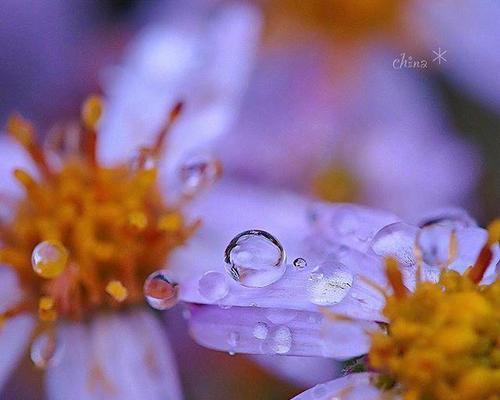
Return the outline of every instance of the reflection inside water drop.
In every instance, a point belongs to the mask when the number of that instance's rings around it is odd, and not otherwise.
[[[352,273],[341,263],[333,261],[328,261],[317,266],[311,273],[308,280],[308,287],[309,299],[313,304],[322,305],[331,305],[336,304],[343,300],[352,286],[354,277]]]
[[[152,308],[159,310],[165,310],[173,307],[177,302],[178,290],[178,286],[170,280],[164,271],[156,271],[149,276],[146,280],[143,288],[145,299]]]
[[[250,230],[241,233],[231,240],[225,251],[225,256],[226,270],[232,278],[243,286],[252,287],[265,287],[275,282],[281,278],[286,270],[285,255],[284,249],[277,239],[269,233],[261,230]]]
[[[43,369],[57,365],[61,358],[62,354],[62,346],[58,342],[53,334],[45,331],[35,338],[31,346],[30,353],[31,361],[39,368]]]

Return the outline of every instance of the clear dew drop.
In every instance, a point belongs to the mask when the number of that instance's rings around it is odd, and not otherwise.
[[[273,353],[278,354],[285,354],[289,352],[292,346],[292,341],[293,341],[291,329],[286,326],[278,326],[272,334],[270,341],[270,348]]]
[[[158,310],[165,310],[171,308],[176,305],[178,296],[178,286],[170,280],[164,271],[156,271],[149,276],[144,283],[143,291],[146,300],[151,307]]]
[[[409,266],[414,265],[416,261],[414,253],[414,244],[418,229],[415,227],[401,222],[397,222],[384,227],[377,232],[371,241],[370,246],[374,253],[383,257],[391,256],[395,258],[403,265]]]
[[[62,353],[62,346],[60,346],[53,334],[45,332],[37,336],[32,343],[30,351],[30,355],[31,359],[35,366],[41,369],[45,369],[49,367],[55,366],[60,361]]]
[[[229,290],[229,286],[226,279],[225,275],[219,272],[213,271],[207,271],[200,279],[198,285],[198,290],[201,295],[209,301],[214,302],[222,299],[227,296]]]
[[[220,176],[222,171],[220,162],[209,154],[195,154],[189,156],[184,159],[179,170],[179,176],[183,186],[183,192],[188,195],[192,195],[213,185]]]
[[[267,337],[269,332],[269,328],[267,324],[263,322],[257,322],[253,329],[253,336],[257,339],[261,340],[265,340]]]
[[[299,258],[301,257],[297,258],[293,261],[293,266],[298,270],[303,270],[306,266],[307,268],[307,261],[303,258]]]
[[[143,171],[154,171],[158,166],[158,158],[153,149],[142,147],[135,152],[131,158],[129,162],[129,167],[131,171],[135,173]]]
[[[311,273],[308,280],[308,291],[310,301],[314,304],[324,306],[337,304],[344,299],[352,286],[354,277],[351,272],[341,263],[333,261],[328,261],[317,266]]]
[[[233,279],[242,285],[248,287],[265,287],[279,280],[286,271],[285,254],[283,247],[276,238],[267,232],[259,230],[250,230],[241,233],[231,240],[225,251],[225,256],[226,270]]]
[[[55,278],[62,274],[67,264],[69,255],[67,250],[58,240],[48,240],[40,243],[35,247],[32,253],[32,266],[34,271],[40,276],[47,279]]]
[[[425,225],[419,232],[416,239],[416,247],[420,252],[425,263],[431,266],[438,266],[444,264],[449,260],[450,256],[449,252],[453,230],[454,228],[447,225],[438,224]]]

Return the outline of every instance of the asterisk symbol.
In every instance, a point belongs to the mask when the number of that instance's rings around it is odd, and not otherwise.
[[[444,56],[447,52],[447,50],[443,50],[439,47],[437,51],[434,51],[433,49],[433,53],[437,56],[431,61],[435,62],[437,61],[440,66],[441,62],[447,62],[447,60]]]

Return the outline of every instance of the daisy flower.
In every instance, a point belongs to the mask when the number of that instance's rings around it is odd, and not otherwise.
[[[247,51],[251,54],[258,18],[252,8],[241,5],[217,11],[190,14],[176,20],[175,31],[158,24],[144,35],[147,45],[162,44],[154,49],[161,66],[167,60],[170,73],[177,68],[177,75],[156,75],[163,80],[163,94],[155,93],[157,99],[162,97],[162,114],[142,131],[141,122],[121,108],[121,84],[132,76],[127,68],[115,70],[115,84],[107,88],[107,103],[94,95],[83,104],[80,123],[66,127],[57,126],[47,135],[45,143],[39,143],[33,125],[19,115],[12,115],[7,124],[8,137],[0,137],[3,160],[0,167],[1,195],[0,245],[0,346],[2,361],[0,368],[0,387],[4,383],[28,346],[35,365],[46,370],[45,388],[49,399],[178,399],[182,398],[172,350],[158,318],[144,304],[156,310],[165,310],[176,304],[179,286],[167,270],[175,254],[193,250],[185,245],[196,236],[201,223],[189,204],[218,179],[221,169],[218,160],[203,152],[215,137],[226,129],[226,114],[237,92],[231,87],[245,81]],[[240,46],[241,57],[234,64],[226,56],[243,37],[248,46]],[[134,134],[126,141],[120,130],[129,123]],[[138,71],[132,82],[140,88],[138,77],[150,76],[146,71]],[[225,80],[217,79],[207,60],[225,76]],[[186,98],[187,106],[172,99]],[[174,50],[177,45],[187,52],[180,54]],[[137,90],[139,101],[148,102]]]
[[[452,398],[449,393],[458,393],[466,399],[488,398],[498,392],[496,358],[498,329],[497,302],[498,222],[494,222],[487,231],[478,227],[466,213],[457,209],[439,210],[422,218],[418,225],[407,224],[392,214],[349,204],[335,205],[319,204],[307,212],[308,218],[295,218],[286,226],[280,221],[254,220],[252,227],[260,227],[236,236],[229,244],[219,268],[193,279],[191,285],[186,281],[181,292],[184,299],[192,302],[190,323],[192,336],[201,344],[210,348],[237,353],[314,356],[345,360],[366,355],[350,367],[350,371],[367,371],[317,386],[301,395],[300,399],[340,399],[395,398]],[[210,299],[206,295],[207,276],[226,270],[228,288]],[[286,215],[306,214],[309,205],[288,199]]]

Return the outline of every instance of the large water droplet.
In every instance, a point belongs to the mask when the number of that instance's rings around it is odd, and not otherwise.
[[[292,344],[292,333],[290,329],[286,326],[280,326],[272,333],[272,337],[270,339],[270,348],[274,353],[279,354],[285,354],[289,352],[291,348]]]
[[[265,287],[275,282],[281,278],[286,270],[285,255],[284,249],[277,239],[267,232],[259,230],[250,230],[241,233],[231,240],[225,251],[225,257],[226,269],[232,278],[243,286],[252,287]]]
[[[221,164],[218,160],[207,154],[193,154],[184,159],[179,170],[179,174],[183,187],[183,192],[188,195],[192,195],[211,186],[220,177],[222,170]]]
[[[343,264],[333,261],[327,261],[329,262],[322,263],[311,272],[308,282],[308,288],[309,298],[312,303],[323,306],[336,304],[343,300],[352,286],[353,280],[353,275]]]
[[[152,308],[159,310],[165,310],[173,307],[177,303],[178,291],[178,286],[170,280],[164,271],[158,271],[151,274],[146,280],[143,288],[145,299]]]
[[[30,352],[30,356],[34,364],[39,368],[44,369],[56,365],[60,361],[62,353],[62,346],[59,345],[54,335],[50,333],[44,332],[35,338],[31,346]]]
[[[265,340],[267,337],[269,332],[269,328],[267,324],[263,322],[259,322],[254,326],[253,331],[253,336],[257,339],[261,340]]]
[[[32,253],[32,266],[34,271],[40,276],[48,279],[55,278],[60,275],[61,275],[65,268],[68,260],[68,251],[58,240],[48,240],[40,243],[35,247]]]
[[[416,247],[420,252],[425,263],[432,266],[436,266],[444,264],[450,259],[450,247],[452,238],[453,228],[450,226],[438,224],[431,224],[433,225],[428,225],[422,228],[419,232],[416,239]]]
[[[303,258],[299,258],[301,257],[297,258],[293,261],[293,265],[296,269],[300,270],[304,269],[307,265],[307,261]]]
[[[226,281],[226,277],[222,273],[214,271],[209,271],[204,274],[200,279],[198,285],[198,290],[201,295],[211,302],[214,302],[223,299],[228,294],[229,290],[229,286]]]
[[[397,259],[401,264],[409,266],[415,264],[414,245],[418,229],[415,227],[401,222],[397,222],[386,226],[377,232],[372,240],[370,245],[373,251],[378,255],[384,257],[391,256]]]
[[[434,224],[445,225],[454,228],[464,228],[468,227],[477,226],[476,222],[465,210],[458,208],[448,208],[439,210],[428,215],[424,218],[419,221],[418,226],[423,228],[430,225],[436,225]]]

